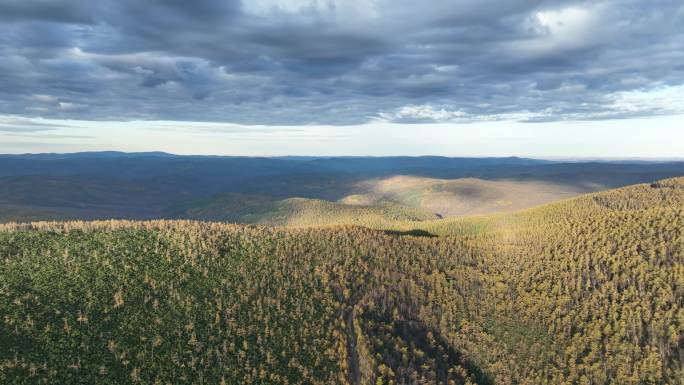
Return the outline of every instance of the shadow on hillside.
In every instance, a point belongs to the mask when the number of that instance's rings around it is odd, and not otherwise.
[[[393,343],[379,346],[375,345],[371,349],[378,352],[375,356],[381,363],[390,367],[397,377],[397,383],[414,383],[411,378],[429,376],[429,371],[433,371],[435,383],[447,383],[449,378],[453,376],[452,369],[459,366],[466,370],[465,375],[471,376],[477,385],[494,385],[493,379],[476,363],[464,355],[443,337],[439,330],[429,326],[419,319],[397,319],[385,312],[376,313],[373,309],[369,309],[362,315],[360,324],[366,335],[366,341],[403,341],[399,344]],[[396,347],[402,345],[409,348],[403,351]],[[419,352],[418,356],[413,354]]]
[[[419,229],[414,229],[412,230],[405,231],[389,230],[384,230],[385,234],[395,236],[407,236],[424,237],[433,238],[438,236],[427,231]]]

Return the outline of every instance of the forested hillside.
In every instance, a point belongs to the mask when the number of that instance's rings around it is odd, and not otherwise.
[[[583,196],[512,214],[414,222],[402,219],[375,230],[357,226],[282,228],[185,221],[33,223],[1,225],[0,247],[0,384],[120,384],[124,383],[193,384],[621,384],[684,384],[684,177]]]
[[[193,202],[189,208],[182,208],[171,215],[180,218],[275,226],[309,226],[336,225],[343,224],[368,226],[378,228],[392,227],[395,222],[410,222],[439,219],[438,215],[420,209],[391,202],[381,202],[367,205],[349,204],[316,199],[300,198],[290,198],[283,200],[274,200],[267,197],[236,194],[227,194],[201,202]]]
[[[392,227],[398,221],[425,221],[448,217],[501,212],[510,212],[578,195],[582,193],[601,189],[599,185],[579,186],[529,181],[499,180],[494,181],[472,178],[450,179],[439,179],[409,176],[394,176],[389,178],[372,179],[349,184],[346,189],[354,193],[345,196],[334,202],[322,199],[296,198],[278,199],[263,195],[228,193],[180,205],[170,212],[169,216],[176,219],[190,219],[220,221],[231,223],[295,226],[338,224],[352,224],[378,228]]]

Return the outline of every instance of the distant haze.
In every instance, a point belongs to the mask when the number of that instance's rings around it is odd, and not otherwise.
[[[109,122],[52,120],[5,118],[6,122],[20,122],[22,128],[37,124],[34,132],[3,132],[0,122],[0,153],[26,153],[94,151],[114,150],[125,151],[162,151],[179,154],[202,155],[279,156],[287,155],[342,156],[438,155],[449,156],[517,156],[550,159],[681,159],[684,155],[684,120],[681,115],[601,121],[525,123],[513,122],[418,124],[376,123],[348,126],[248,126],[223,123],[210,123],[155,121]]]

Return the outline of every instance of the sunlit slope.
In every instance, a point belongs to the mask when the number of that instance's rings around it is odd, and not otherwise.
[[[578,195],[589,187],[575,187],[554,183],[503,180],[493,181],[471,178],[449,180],[406,176],[397,176],[389,178],[369,180],[355,184],[348,188],[359,193],[349,195],[336,202],[317,199],[301,198],[276,199],[266,196],[242,194],[224,194],[208,199],[191,202],[172,211],[171,217],[180,218],[281,226],[339,225],[359,225],[376,228],[392,228],[397,222],[434,220],[442,217],[461,216],[476,213],[508,212]]]
[[[447,179],[439,179],[410,176],[396,176],[388,178],[373,179],[358,183],[354,186],[358,193],[344,198],[339,202],[350,204],[371,205],[383,202],[390,202],[416,208],[446,217],[503,212],[509,212],[579,195],[583,193],[599,190],[605,187],[598,185],[593,185],[551,182],[516,180],[487,180],[475,178]]]
[[[189,207],[175,213],[174,216],[183,218],[277,226],[294,226],[333,225],[346,224],[380,228],[391,227],[393,222],[402,221],[419,221],[437,219],[437,215],[414,208],[389,202],[372,205],[352,205],[315,199],[299,198],[292,198],[281,200],[275,200],[265,197],[236,194],[226,194],[216,198],[193,204]]]
[[[684,177],[578,197],[514,213],[433,221],[395,222],[391,232],[354,227],[277,228],[177,221],[139,222],[62,223],[3,226],[0,237],[0,383],[145,383],[480,384],[683,384],[684,373]],[[440,236],[395,236],[397,230],[419,234]]]
[[[517,234],[527,231],[541,231],[547,227],[558,228],[571,220],[576,221],[584,220],[589,221],[605,217],[627,217],[631,215],[656,216],[663,212],[677,212],[684,207],[684,177],[668,179],[648,184],[640,184],[596,193],[588,194],[516,212],[442,219],[420,222],[395,222],[393,229],[405,231],[410,230],[421,230],[437,235],[454,235],[486,233],[491,234]]]

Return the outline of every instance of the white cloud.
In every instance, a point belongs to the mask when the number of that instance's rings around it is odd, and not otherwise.
[[[553,115],[553,110],[545,110],[540,112],[524,111],[495,114],[483,114],[481,115],[468,113],[461,110],[451,109],[444,107],[437,107],[430,105],[407,105],[390,112],[384,112],[379,114],[376,121],[385,122],[408,123],[413,122],[436,123],[461,123],[484,122],[511,121],[533,121],[546,119]]]
[[[35,94],[31,96],[31,100],[43,103],[53,103],[59,100],[55,97],[51,95],[41,94]]]
[[[527,23],[530,30],[534,31],[536,36],[530,39],[505,43],[508,49],[519,54],[522,59],[555,54],[559,52],[570,51],[599,45],[614,37],[614,29],[616,25],[607,21],[608,10],[600,4],[586,6],[574,6],[560,9],[539,11],[531,15]]]
[[[548,108],[537,111],[522,111],[492,114],[488,113],[483,114],[471,113],[445,106],[437,107],[429,104],[417,105],[407,105],[388,112],[379,113],[375,121],[404,123],[413,122],[454,123],[489,122],[504,121],[529,122],[553,120],[566,121],[599,120],[622,118],[634,116],[677,115],[684,114],[684,85],[676,86],[662,86],[657,88],[615,92],[606,96],[603,104],[591,106],[585,110],[572,110],[564,111],[561,107],[555,108]],[[555,92],[580,92],[584,86],[560,86]]]
[[[328,20],[333,20],[346,23],[361,19],[378,18],[380,15],[378,7],[380,1],[374,0],[313,0],[309,1],[293,0],[250,0],[243,3],[243,7],[246,12],[258,16],[268,16],[274,13],[287,13],[293,16],[304,17],[312,15]]]
[[[444,108],[436,108],[430,105],[408,105],[399,108],[392,112],[384,112],[379,114],[380,120],[385,121],[417,121],[440,122],[445,122],[462,120],[469,116],[468,114],[459,110],[448,110]]]
[[[664,86],[649,90],[639,90],[619,92],[609,96],[612,101],[612,106],[615,110],[630,113],[635,113],[642,114],[646,113],[659,114],[684,114],[684,84],[677,86]]]
[[[578,7],[569,7],[560,10],[542,11],[536,13],[535,16],[539,26],[549,32],[547,34],[557,39],[574,39],[585,36],[587,32],[585,29],[593,24],[594,17],[592,13],[589,9]]]

